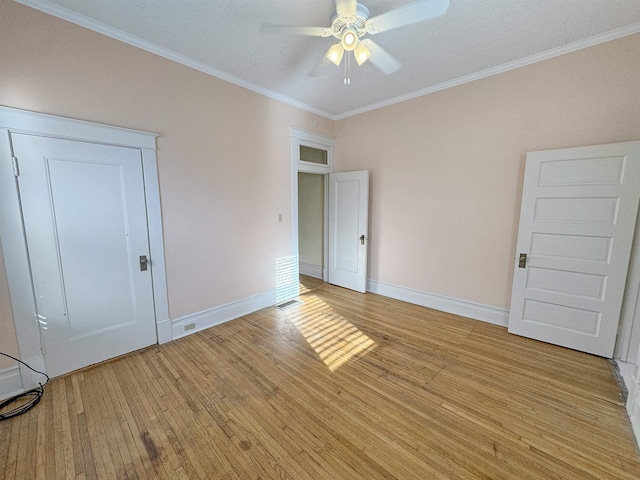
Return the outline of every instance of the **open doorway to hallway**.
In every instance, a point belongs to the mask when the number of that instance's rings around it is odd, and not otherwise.
[[[314,287],[318,284],[322,284],[325,277],[325,205],[326,201],[325,192],[325,175],[303,172],[298,172],[298,231],[299,253],[300,288],[301,294],[310,288],[306,285]]]

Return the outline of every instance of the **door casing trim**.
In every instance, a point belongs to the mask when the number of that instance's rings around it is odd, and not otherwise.
[[[67,118],[0,106],[0,236],[19,351],[21,359],[38,370],[46,371],[40,340],[40,332],[36,312],[35,296],[32,282],[16,177],[13,170],[11,138],[12,133],[135,148],[140,150],[142,159],[149,237],[157,339],[160,344],[171,340],[171,322],[169,317],[167,288],[156,151],[156,134]],[[28,390],[43,380],[22,365],[20,369],[23,390]]]
[[[299,258],[299,228],[298,215],[299,211],[298,198],[298,172],[324,175],[324,225],[323,280],[328,282],[328,188],[327,175],[333,172],[333,155],[335,144],[335,138],[322,135],[290,126],[291,140],[291,175],[292,195],[291,199],[292,211],[291,225],[292,235],[292,256]],[[327,151],[327,164],[323,165],[300,161],[300,145],[302,145]]]

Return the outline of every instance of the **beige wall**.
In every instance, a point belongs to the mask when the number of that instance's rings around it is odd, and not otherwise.
[[[170,313],[174,318],[275,289],[275,258],[291,254],[290,125],[328,135],[334,135],[334,122],[254,93],[96,33],[12,2],[0,0],[0,105],[19,108],[159,133],[157,142]],[[16,351],[12,320],[2,301],[7,297],[3,271],[0,271],[0,351]],[[283,213],[283,223],[278,223],[278,213]]]
[[[166,251],[170,314],[174,318],[274,289],[274,260],[290,253],[290,125],[338,137],[335,154],[338,170],[370,169],[372,185],[370,277],[375,280],[508,309],[525,152],[534,150],[640,139],[640,35],[636,35],[351,118],[333,122],[267,98],[74,25],[6,0],[0,0],[0,105],[20,108],[160,133],[157,144]],[[0,268],[0,351],[16,352],[13,324],[7,305],[6,281]],[[278,213],[285,215],[282,224],[277,222]]]
[[[336,165],[340,171],[367,169],[371,170],[370,279],[501,308],[509,307],[525,154],[529,151],[633,140],[640,140],[640,34],[631,36],[440,92],[342,120],[337,123]]]
[[[305,263],[323,268],[324,258],[323,244],[324,240],[324,175],[298,172],[298,213],[299,221],[298,225],[299,239],[299,263]]]

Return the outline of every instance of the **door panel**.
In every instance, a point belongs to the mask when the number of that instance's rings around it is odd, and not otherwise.
[[[113,328],[132,321],[131,309],[134,304],[129,273],[132,266],[124,212],[125,200],[121,183],[122,165],[105,165],[59,159],[49,159],[49,176],[53,210],[53,219],[56,227],[60,268],[63,276],[69,334],[74,337]],[[111,298],[127,299],[114,305]],[[78,206],[78,198],[82,198],[82,205]]]
[[[45,360],[48,372],[55,376],[156,343],[155,319],[150,271],[140,271],[139,256],[149,256],[149,251],[141,157],[140,150],[13,134],[12,141],[20,169],[18,181],[38,313],[45,350]]]
[[[334,173],[329,175],[329,283],[362,292],[366,292],[368,231],[368,171]]]
[[[509,332],[607,357],[613,354],[640,195],[640,142],[617,144],[529,153],[527,157],[509,323]],[[527,254],[525,268],[519,267],[520,254]]]

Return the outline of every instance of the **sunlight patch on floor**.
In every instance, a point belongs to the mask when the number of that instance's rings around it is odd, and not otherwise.
[[[300,274],[299,276],[300,288],[300,295],[303,295],[323,286],[325,282],[321,279]]]
[[[334,371],[347,362],[376,348],[376,343],[322,300],[314,295],[304,299],[305,307],[288,317],[330,370]]]

